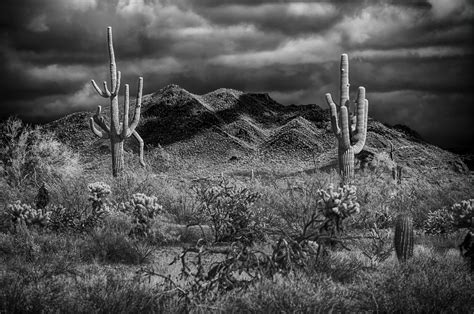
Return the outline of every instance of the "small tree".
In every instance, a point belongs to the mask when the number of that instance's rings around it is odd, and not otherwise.
[[[123,143],[125,139],[133,135],[139,143],[140,147],[140,164],[144,167],[143,153],[144,143],[141,137],[135,130],[139,122],[142,98],[143,82],[143,78],[139,76],[137,98],[135,106],[135,113],[130,125],[129,122],[129,85],[125,83],[125,89],[124,110],[122,122],[119,121],[118,95],[120,87],[121,72],[117,70],[113,46],[112,35],[112,27],[107,27],[107,36],[110,65],[111,86],[113,90],[109,91],[106,80],[103,84],[104,90],[100,89],[93,79],[91,81],[94,88],[100,96],[110,99],[110,128],[101,112],[101,106],[98,106],[97,112],[90,120],[90,127],[93,133],[100,138],[106,139],[110,139],[112,155],[112,168],[113,176],[116,177],[122,172],[124,163],[123,150]],[[95,123],[99,126],[101,130],[97,129]]]

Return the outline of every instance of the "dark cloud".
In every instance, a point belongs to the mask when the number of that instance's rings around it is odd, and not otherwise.
[[[88,82],[92,78],[101,81],[107,79],[107,53],[104,29],[111,24],[114,31],[114,42],[119,69],[123,72],[124,81],[135,87],[137,76],[145,76],[145,93],[153,92],[171,83],[178,84],[194,93],[205,93],[221,87],[267,92],[283,103],[316,103],[324,107],[324,93],[329,92],[337,94],[339,54],[347,52],[350,56],[351,86],[366,85],[371,103],[371,115],[385,122],[407,124],[435,143],[454,148],[474,146],[473,71],[473,4],[471,0],[339,0],[335,1],[175,0],[7,0],[0,3],[0,68],[4,78],[2,82],[0,116],[19,114],[33,121],[47,121],[73,111],[93,108],[103,100],[94,93]]]
[[[340,20],[343,16],[343,12],[335,5],[328,2],[300,2],[286,3],[279,2],[275,3],[264,3],[257,5],[255,3],[242,5],[238,4],[221,5],[213,7],[200,8],[197,12],[214,23],[224,25],[243,24],[241,23],[251,24],[264,31],[269,32],[280,32],[289,35],[320,32],[329,28]]]

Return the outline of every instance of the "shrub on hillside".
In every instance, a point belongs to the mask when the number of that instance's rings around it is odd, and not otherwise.
[[[11,187],[21,187],[26,184],[65,178],[72,177],[80,173],[82,169],[78,158],[68,147],[56,140],[52,133],[44,131],[40,127],[32,128],[16,118],[10,118],[0,125],[0,170],[7,183]]]
[[[451,233],[460,228],[474,228],[474,199],[468,199],[455,204],[450,207],[443,207],[435,210],[428,213],[428,217],[425,223],[424,228],[425,232],[429,234],[442,234]]]

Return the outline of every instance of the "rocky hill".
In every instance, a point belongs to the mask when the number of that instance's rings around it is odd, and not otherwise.
[[[224,165],[232,160],[244,160],[248,163],[257,159],[261,162],[272,161],[280,161],[298,163],[304,168],[330,169],[336,166],[336,142],[331,130],[328,111],[314,105],[297,105],[285,106],[278,103],[267,94],[261,93],[246,93],[231,89],[219,89],[204,95],[195,95],[176,85],[171,85],[143,97],[142,117],[138,130],[147,145],[147,151],[158,149],[165,151],[169,159],[198,163],[204,161]],[[407,176],[436,171],[441,171],[456,174],[466,174],[469,170],[457,155],[425,142],[413,131],[403,126],[389,127],[379,122],[369,118],[367,142],[364,151],[358,155],[359,167],[365,168],[390,167],[397,165],[404,167]],[[97,140],[88,129],[88,120],[92,113],[79,112],[50,123],[45,127],[55,131],[59,139],[72,147],[85,156],[93,157],[94,155],[108,153],[107,141]],[[129,140],[126,147],[130,150],[134,150],[133,140]]]

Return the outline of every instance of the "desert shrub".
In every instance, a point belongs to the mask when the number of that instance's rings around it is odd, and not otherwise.
[[[50,202],[56,204],[68,209],[70,211],[76,213],[86,212],[90,205],[89,196],[90,196],[88,186],[92,180],[83,176],[79,176],[79,177],[72,179],[59,180],[50,185],[51,197],[54,202]]]
[[[360,212],[360,206],[356,199],[356,186],[344,186],[336,189],[331,183],[327,189],[322,188],[317,184],[310,185],[305,182],[297,182],[289,185],[286,190],[271,195],[267,205],[273,209],[273,213],[268,224],[272,226],[270,232],[274,233],[281,236],[289,237],[298,242],[307,241],[315,241],[320,242],[324,239],[342,234],[344,220]]]
[[[140,193],[148,195],[154,195],[155,191],[156,191],[154,179],[155,179],[151,172],[143,169],[126,169],[120,177],[114,180],[113,184],[111,185],[112,189],[112,193],[115,197],[115,201],[119,203],[126,202],[130,200],[134,194]]]
[[[474,228],[474,198],[456,203],[450,207],[443,207],[435,210],[428,213],[428,217],[424,225],[425,232],[429,234],[444,234],[451,233],[461,228]]]
[[[43,183],[41,187],[39,188],[35,198],[35,204],[37,209],[43,209],[49,204],[50,200],[49,192],[44,183]]]
[[[334,233],[342,231],[341,221],[359,211],[359,205],[356,201],[356,190],[354,186],[345,186],[336,190],[331,185],[327,190],[317,189],[312,200],[315,207],[308,209],[305,216],[297,216],[299,224],[292,224],[284,230],[285,227],[290,221],[287,215],[280,226],[273,221],[267,220],[273,224],[273,235],[278,235],[274,244],[269,247],[258,247],[246,238],[234,238],[231,246],[215,246],[207,244],[203,239],[198,240],[195,246],[184,248],[181,254],[174,259],[173,263],[181,262],[181,276],[187,280],[187,285],[180,287],[188,300],[197,300],[201,302],[213,301],[220,297],[224,292],[232,290],[245,290],[260,282],[263,278],[272,279],[279,275],[288,276],[304,269],[314,257],[318,255],[321,242],[328,239],[339,240]],[[362,264],[357,262],[347,262],[337,271],[342,279],[345,274],[341,269],[349,269],[352,274]],[[206,258],[220,254],[218,259],[210,264],[205,263]],[[219,189],[208,192],[212,197],[207,198],[213,200],[215,195],[221,196]],[[227,199],[218,204],[229,204]],[[150,270],[149,275],[158,275]],[[293,194],[296,200],[298,195]]]
[[[65,266],[78,260],[79,255],[78,247],[82,240],[81,238],[68,235],[62,235],[59,237],[55,234],[43,229],[30,229],[23,225],[17,226],[16,233],[0,233],[0,256],[4,257],[7,264],[17,264],[33,262],[39,265],[43,262],[47,264],[52,261],[60,260]]]
[[[49,217],[49,228],[54,231],[59,232],[64,232],[76,230],[77,218],[77,212],[72,211],[67,209],[61,205],[56,206],[52,205],[48,209],[50,214]]]
[[[87,188],[89,192],[88,198],[89,204],[82,202],[83,197],[82,193],[76,194],[77,193],[72,194],[78,198],[78,203],[68,208],[62,205],[50,205],[45,209],[49,215],[49,226],[51,230],[62,232],[70,231],[77,232],[88,232],[103,225],[105,217],[110,213],[112,204],[108,198],[111,193],[110,186],[102,182],[96,182],[88,185]]]
[[[362,254],[369,260],[370,266],[375,268],[386,260],[392,255],[393,247],[393,237],[392,230],[388,229],[379,229],[376,223],[367,233],[367,238],[359,240],[357,244],[357,248],[361,250]]]
[[[259,192],[253,192],[246,188],[240,187],[223,178],[215,185],[206,184],[196,188],[196,192],[199,203],[196,213],[197,217],[197,223],[209,223],[213,229],[215,242],[232,242],[236,241],[252,243],[263,239],[262,224],[262,220],[257,209],[253,205],[260,197]]]
[[[278,280],[271,280],[267,279],[260,281],[255,287],[244,292],[233,292],[223,296],[213,305],[223,312],[236,313],[234,312],[245,313],[321,313],[334,311],[339,312],[353,311],[348,304],[347,292],[325,275],[319,275],[315,278],[309,277],[305,274],[298,274],[291,278],[285,278]]]
[[[311,278],[322,276],[328,276],[333,282],[347,284],[356,280],[362,271],[366,269],[364,258],[358,252],[344,251],[335,251],[315,259],[311,260],[307,267],[300,272],[306,272]]]
[[[360,278],[352,289],[354,293],[353,297],[357,300],[357,304],[354,308],[355,311],[368,311],[410,313],[429,313],[433,312],[442,313],[469,313],[472,309],[472,292],[474,288],[474,279],[467,271],[463,262],[456,254],[436,254],[430,248],[422,248],[413,258],[403,265],[386,264],[375,272],[362,272]]]
[[[83,260],[88,261],[98,261],[104,263],[142,264],[143,263],[149,262],[155,249],[153,245],[145,241],[141,241],[138,239],[132,239],[126,234],[104,228],[95,230],[90,234],[90,238],[83,245],[81,252]]]
[[[40,209],[17,201],[15,203],[7,205],[5,211],[1,214],[2,226],[3,229],[7,228],[11,229],[19,224],[23,224],[30,226],[48,227],[55,231],[65,231],[69,230],[80,231],[88,231],[100,225],[110,209],[110,203],[107,198],[110,193],[110,187],[104,183],[99,182],[88,185],[89,195],[88,200],[91,205],[85,208],[74,208],[70,209],[60,205],[51,204]]]
[[[73,177],[79,174],[82,170],[78,157],[66,146],[58,141],[52,133],[44,131],[39,127],[34,128],[34,129],[15,118],[10,118],[0,126],[2,130],[0,138],[0,168],[2,171],[2,176],[6,178],[7,184],[12,187],[22,187],[29,184],[39,182],[46,182],[59,179]]]
[[[107,313],[154,313],[169,312],[171,308],[178,312],[185,310],[184,305],[177,302],[174,293],[164,293],[159,287],[155,288],[144,285],[139,278],[125,278],[122,273],[110,270],[97,274],[96,270],[88,269],[87,275],[76,271],[74,275],[61,274],[51,277],[40,269],[29,267],[21,271],[15,271],[0,275],[0,311],[7,313]]]
[[[78,157],[69,147],[63,144],[56,139],[53,133],[37,130],[29,152],[30,169],[34,174],[34,179],[38,182],[48,182],[60,179],[74,178],[78,176],[83,170]]]
[[[164,292],[158,287],[153,288],[143,284],[138,277],[129,279],[125,279],[119,274],[108,272],[104,278],[88,283],[79,285],[76,296],[77,301],[70,303],[79,305],[83,310],[84,313],[104,313],[108,312],[113,313],[160,313],[173,311],[178,312],[182,312],[186,309],[184,304],[176,302],[175,293],[168,293]],[[69,310],[75,311],[73,306],[69,306]]]
[[[29,138],[31,137],[32,131],[30,127],[23,124],[21,120],[11,117],[1,125],[0,150],[0,155],[2,175],[7,178],[7,184],[14,187],[22,185],[24,180],[31,174],[27,168],[28,166],[28,150],[31,143],[29,143]]]
[[[29,231],[25,225],[19,225],[17,229],[15,234],[10,233],[6,234],[0,233],[0,254],[7,256],[20,256],[23,260],[30,261],[36,260],[39,256],[40,252],[40,246],[36,243],[34,235]]]

